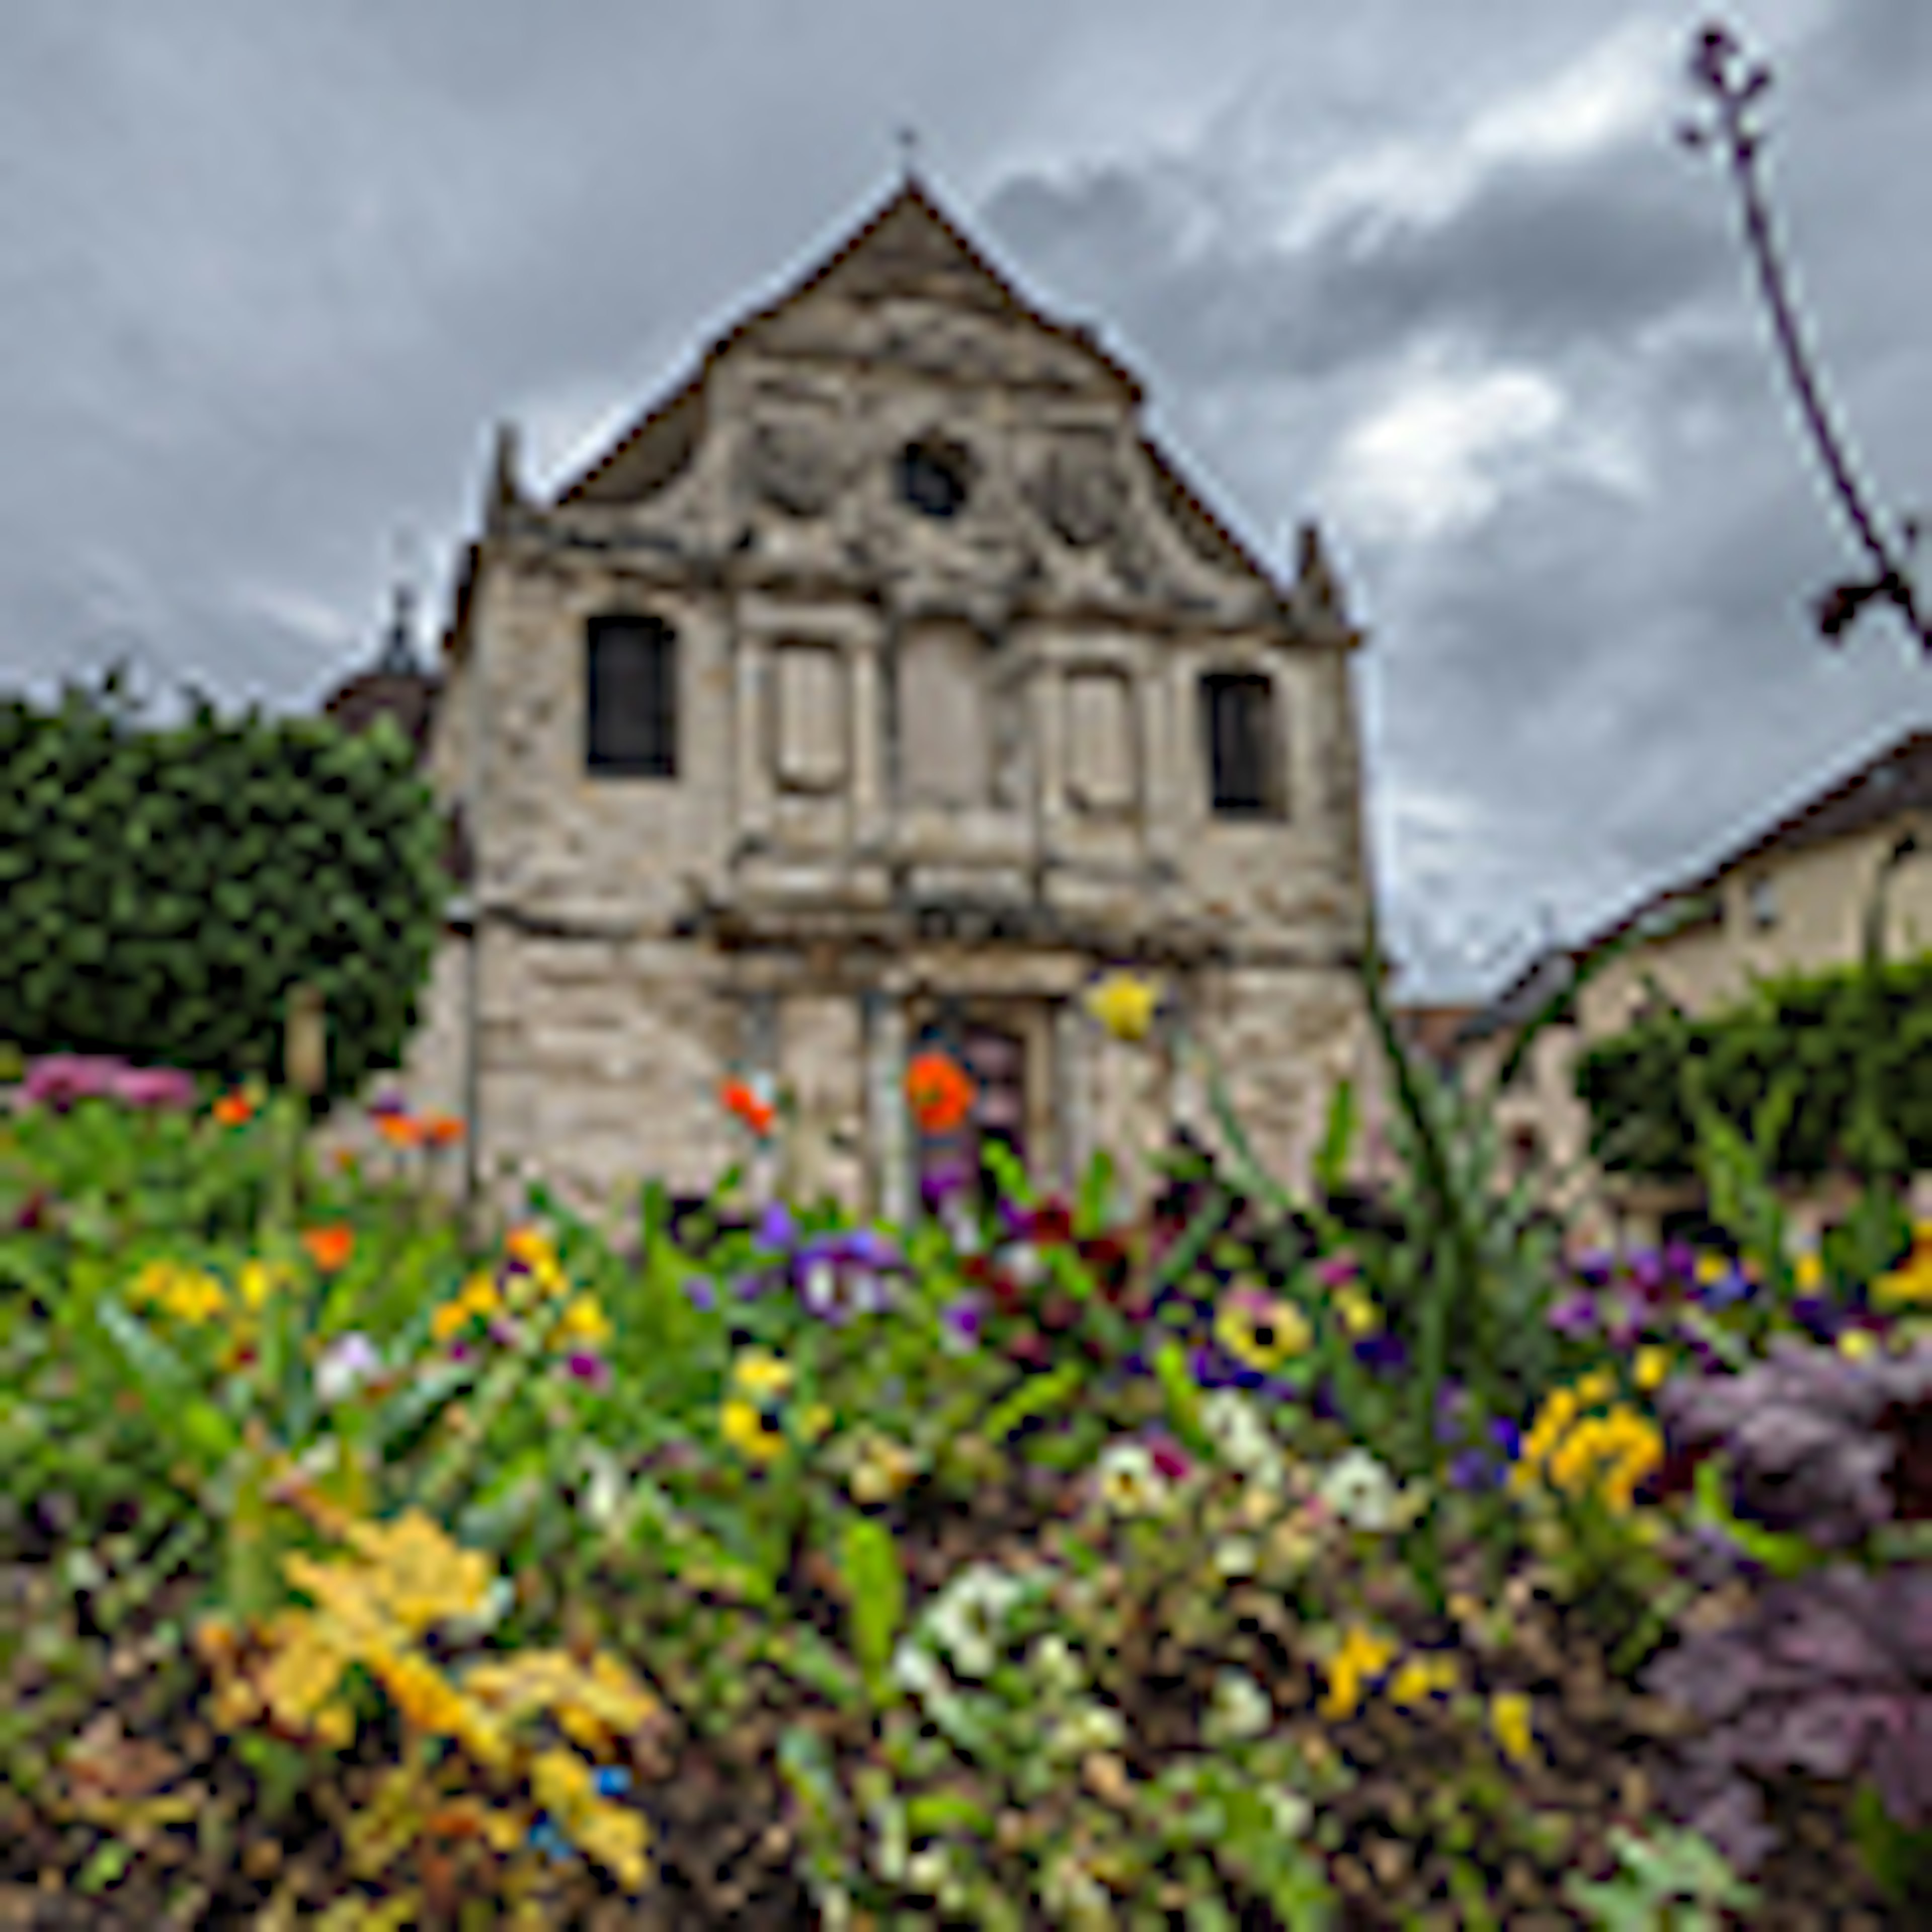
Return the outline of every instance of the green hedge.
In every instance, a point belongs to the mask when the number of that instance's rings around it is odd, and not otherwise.
[[[1780,1083],[1790,1091],[1790,1108],[1766,1154],[1771,1170],[1781,1177],[1811,1179],[1838,1166],[1867,1172],[1879,1156],[1859,1119],[1861,1081],[1868,1078],[1876,1115],[1897,1138],[1889,1151],[1911,1171],[1932,1168],[1932,955],[1878,967],[1868,981],[1864,966],[1765,980],[1743,1006],[1696,1022],[1666,1015],[1648,1019],[1582,1054],[1576,1072],[1575,1090],[1590,1110],[1592,1157],[1609,1172],[1677,1180],[1694,1174],[1696,1138],[1683,1091],[1685,1068],[1700,1067],[1707,1096],[1716,1108],[1747,1132]]]
[[[279,1072],[287,992],[304,980],[322,991],[329,1020],[329,1098],[355,1093],[372,1071],[396,1066],[414,1028],[448,891],[437,815],[405,738],[388,718],[357,736],[320,718],[222,719],[202,698],[188,722],[166,731],[140,728],[110,675],[96,693],[71,686],[52,712],[0,700],[0,1033],[28,1054],[100,1053],[228,1078]]]

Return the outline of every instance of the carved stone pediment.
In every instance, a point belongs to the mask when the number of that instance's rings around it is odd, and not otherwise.
[[[1084,550],[1106,542],[1119,531],[1128,514],[1128,489],[1113,448],[1105,438],[1082,436],[1054,444],[1030,482],[1027,494],[1034,508],[1054,532],[1071,547]]]
[[[843,488],[845,468],[836,437],[828,429],[802,423],[763,422],[753,425],[746,439],[741,462],[741,477],[752,499],[796,518],[808,519],[824,514]]]

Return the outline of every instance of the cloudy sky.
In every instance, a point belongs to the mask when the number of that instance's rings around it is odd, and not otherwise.
[[[1893,616],[1868,616],[1839,653],[1816,640],[1805,603],[1856,562],[1800,436],[1748,277],[1726,178],[1670,138],[1694,99],[1682,68],[1703,5],[1624,0],[981,0],[970,8],[868,0],[10,0],[0,14],[0,684],[40,695],[124,652],[156,694],[193,678],[224,703],[307,709],[373,651],[389,582],[406,566],[440,609],[454,546],[472,525],[492,422],[518,421],[536,484],[564,480],[723,328],[866,215],[896,180],[896,129],[913,123],[934,188],[1042,304],[1091,322],[1148,382],[1153,422],[1236,526],[1285,566],[1298,519],[1321,519],[1372,640],[1360,668],[1378,886],[1413,997],[1493,989],[1543,932],[1576,938],[1721,850],[1932,711],[1932,677]],[[1922,187],[1932,172],[1932,6],[1925,0],[1732,0],[1728,16],[1779,76],[1767,110],[1770,186],[1840,416],[1888,508],[1932,507],[1932,281]]]

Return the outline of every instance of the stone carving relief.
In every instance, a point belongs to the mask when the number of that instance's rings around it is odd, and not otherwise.
[[[1029,494],[1040,516],[1063,541],[1075,548],[1090,548],[1108,541],[1120,530],[1127,514],[1127,488],[1111,443],[1100,436],[1081,436],[1056,443],[1033,479]]]
[[[784,790],[814,793],[836,791],[846,784],[849,731],[845,662],[836,646],[814,642],[787,642],[774,648],[770,685],[771,711],[767,733],[768,762],[773,780]]]
[[[764,422],[754,425],[747,438],[742,463],[745,486],[755,500],[792,517],[806,520],[822,515],[830,508],[843,483],[843,466],[831,435],[818,428],[799,423]]]
[[[1110,668],[1090,668],[1069,671],[1063,685],[1068,795],[1076,809],[1097,814],[1130,810],[1138,790],[1131,682],[1124,673]]]

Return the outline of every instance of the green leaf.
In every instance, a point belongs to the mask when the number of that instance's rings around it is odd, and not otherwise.
[[[1338,1193],[1345,1184],[1358,1123],[1353,1083],[1346,1078],[1336,1082],[1330,1096],[1324,1133],[1313,1161],[1314,1178],[1324,1197]]]
[[[1026,1422],[1048,1413],[1077,1395],[1084,1382],[1083,1372],[1078,1366],[1070,1364],[1048,1372],[1031,1376],[989,1413],[980,1432],[995,1442],[1008,1440]]]
[[[842,1576],[849,1594],[854,1650],[874,1699],[880,1698],[890,1686],[887,1666],[903,1620],[905,1600],[905,1580],[896,1545],[890,1532],[873,1518],[849,1516],[843,1528],[840,1564]]]
[[[914,1796],[908,1801],[905,1815],[908,1830],[912,1836],[936,1835],[950,1830],[966,1830],[988,1838],[996,1835],[998,1823],[992,1812],[962,1794],[940,1790]]]

